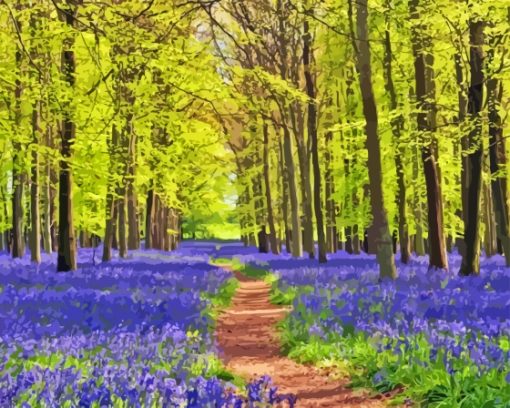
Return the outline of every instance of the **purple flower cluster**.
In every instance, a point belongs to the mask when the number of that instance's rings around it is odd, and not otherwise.
[[[92,250],[80,249],[79,271],[56,274],[54,256],[46,256],[38,268],[25,259],[12,261],[7,255],[0,256],[0,406],[45,407],[77,406],[176,407],[242,407],[260,401],[271,404],[279,399],[267,378],[247,385],[246,396],[232,385],[216,377],[218,363],[210,330],[212,322],[206,311],[210,304],[209,297],[217,293],[220,287],[230,276],[226,271],[208,265],[209,256],[221,250],[214,243],[184,244],[182,249],[170,254],[157,251],[139,251],[130,258],[105,264],[98,263]]]
[[[303,259],[293,260],[267,255],[246,255],[241,258],[246,262],[267,267],[279,277],[278,285],[281,292],[297,286],[310,288],[295,298],[290,320],[296,327],[301,325],[303,338],[317,336],[328,339],[332,342],[339,336],[353,334],[362,334],[372,339],[380,350],[391,349],[396,351],[419,347],[418,339],[425,339],[430,349],[427,363],[441,356],[450,372],[454,370],[453,360],[462,360],[477,365],[480,375],[492,369],[509,371],[510,349],[510,270],[504,267],[504,259],[500,256],[482,260],[482,274],[478,277],[460,277],[453,273],[439,270],[428,270],[426,257],[421,257],[406,265],[398,264],[399,278],[395,281],[378,282],[378,265],[373,257],[367,255],[355,256],[340,252],[332,256],[327,265],[319,266],[315,260]],[[450,271],[459,271],[460,255],[450,255]]]

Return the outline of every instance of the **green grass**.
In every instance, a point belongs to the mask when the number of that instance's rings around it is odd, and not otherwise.
[[[217,293],[212,295],[210,294],[203,294],[204,298],[209,300],[210,304],[204,313],[210,316],[215,321],[221,312],[221,311],[229,307],[231,303],[236,290],[240,283],[233,277],[225,282],[219,289]]]
[[[407,399],[413,401],[414,407],[435,408],[510,408],[510,386],[505,379],[506,372],[499,372],[492,370],[480,377],[478,367],[470,362],[468,354],[454,361],[455,374],[450,375],[444,365],[442,356],[438,355],[436,360],[430,361],[431,346],[424,336],[414,335],[408,339],[412,345],[408,348],[398,347],[388,339],[377,336],[369,336],[364,333],[354,333],[351,327],[344,327],[344,334],[330,332],[320,335],[309,335],[309,328],[320,318],[327,318],[327,311],[323,310],[324,316],[313,315],[310,311],[297,305],[302,315],[297,319],[289,316],[279,324],[283,352],[296,361],[302,363],[334,367],[338,376],[349,376],[352,387],[369,389],[382,393],[398,388],[404,390],[393,398],[390,405],[403,405]],[[280,293],[279,298],[287,300],[298,295],[303,288],[289,288]],[[500,346],[505,350],[510,341],[505,337],[500,340]],[[381,343],[389,345],[388,350],[379,350],[377,345]],[[383,380],[378,380],[379,373],[384,373]]]
[[[272,274],[266,269],[256,267],[242,263],[238,258],[234,257],[235,258],[215,258],[210,260],[211,264],[219,266],[225,266],[227,265],[234,270],[239,272],[250,278],[265,280]]]

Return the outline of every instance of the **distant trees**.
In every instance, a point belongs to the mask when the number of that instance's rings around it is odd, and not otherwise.
[[[0,166],[0,229],[2,236],[0,250],[9,250],[15,258],[23,256],[28,241],[33,262],[40,262],[41,247],[47,252],[58,251],[57,271],[75,270],[78,239],[81,246],[95,245],[104,236],[103,260],[109,260],[115,247],[123,257],[130,250],[139,249],[141,237],[146,238],[147,248],[175,249],[180,238],[183,218],[195,208],[214,214],[225,209],[204,208],[203,202],[222,200],[222,189],[231,173],[231,160],[223,145],[225,138],[218,120],[217,112],[227,110],[228,88],[216,71],[217,63],[205,44],[200,42],[191,5],[178,9],[166,2],[139,3],[125,2],[104,3],[38,0],[27,6],[22,1],[13,6],[8,2],[0,3],[0,16],[6,23],[1,30],[2,66],[11,68],[2,75],[0,113],[2,162]],[[159,20],[159,15],[175,15],[175,20]],[[207,181],[216,176],[219,182],[212,187]],[[139,198],[150,196],[150,202]]]

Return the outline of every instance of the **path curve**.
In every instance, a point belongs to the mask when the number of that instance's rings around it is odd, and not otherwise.
[[[333,408],[380,408],[386,406],[383,395],[373,399],[366,394],[348,388],[346,380],[332,380],[325,373],[314,367],[297,363],[281,354],[278,335],[275,325],[285,317],[288,308],[270,304],[270,285],[263,281],[249,278],[225,265],[219,265],[225,269],[231,271],[240,282],[230,307],[219,316],[216,328],[216,337],[220,350],[220,355],[228,370],[248,380],[267,374],[271,377],[274,385],[278,386],[278,393],[292,393],[298,396],[296,408],[326,407]]]

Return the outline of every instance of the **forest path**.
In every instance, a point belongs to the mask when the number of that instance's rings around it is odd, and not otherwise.
[[[278,333],[275,325],[285,317],[289,309],[270,303],[270,285],[263,281],[250,278],[225,265],[219,265],[225,269],[231,271],[239,281],[239,285],[230,307],[219,316],[216,328],[216,336],[220,349],[222,358],[228,370],[248,380],[267,374],[271,377],[274,385],[278,387],[278,393],[292,393],[298,396],[296,408],[322,407],[365,408],[377,408],[386,406],[382,397],[372,398],[365,393],[349,389],[347,380],[333,380],[324,372],[312,366],[303,365],[281,355]]]

